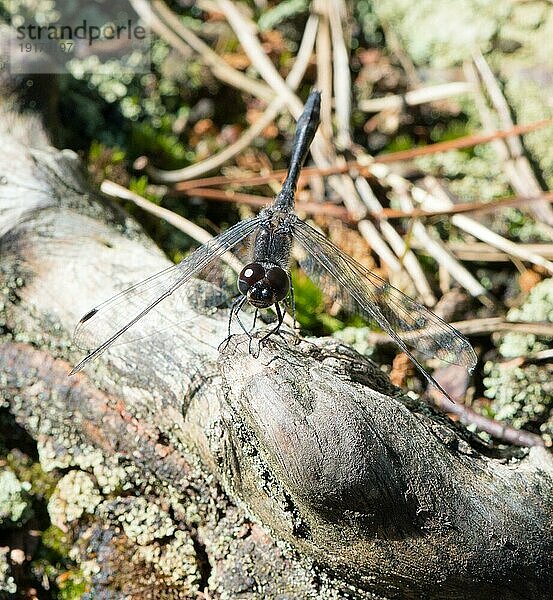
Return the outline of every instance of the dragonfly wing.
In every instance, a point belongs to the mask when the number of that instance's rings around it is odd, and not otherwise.
[[[194,294],[194,289],[188,290],[182,287],[193,277],[200,274],[204,275],[211,269],[215,269],[221,256],[233,248],[254,232],[260,221],[260,216],[238,223],[197,249],[181,262],[151,276],[114,296],[91,310],[82,317],[75,330],[74,341],[76,346],[90,352],[87,356],[74,367],[71,373],[79,371],[90,361],[96,358],[115,343],[124,343],[145,337],[161,329],[178,325],[178,321],[173,318],[170,310],[164,310],[163,302],[168,298],[178,296],[179,301],[187,301],[187,295]],[[137,322],[143,320],[140,332],[129,331]]]
[[[306,253],[306,259],[299,262],[316,284],[321,284],[335,299],[342,300],[344,296],[348,296],[354,308],[365,317],[377,323],[414,362],[426,378],[437,384],[426,372],[409,350],[408,346],[429,357],[435,357],[452,364],[459,365],[471,372],[478,359],[468,339],[450,325],[426,308],[407,296],[342,252],[322,234],[299,219],[295,219],[293,225],[293,236]]]

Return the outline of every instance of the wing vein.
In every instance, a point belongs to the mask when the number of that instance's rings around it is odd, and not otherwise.
[[[425,307],[411,299],[342,252],[323,235],[296,217],[293,222],[293,236],[307,254],[309,259],[300,264],[316,284],[326,283],[329,278],[332,284],[331,293],[338,300],[348,297],[352,299],[357,310],[377,323],[410,358],[425,377],[443,392],[438,383],[427,373],[408,348],[407,345],[424,354],[437,357],[447,362],[465,367],[470,371],[474,368],[477,358],[468,340],[459,332]]]
[[[141,319],[195,275],[207,267],[223,254],[231,249],[252,233],[263,218],[259,216],[238,223],[198,248],[181,262],[151,276],[119,293],[90,311],[82,318],[75,331],[74,337],[76,345],[83,347],[87,339],[96,340],[99,334],[102,338],[100,343],[72,369],[71,374],[78,372],[90,361],[99,356]],[[126,317],[122,325],[121,316],[129,308],[137,313],[130,317]]]

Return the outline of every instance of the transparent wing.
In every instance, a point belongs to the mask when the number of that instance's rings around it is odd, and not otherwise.
[[[140,339],[165,328],[177,326],[178,322],[162,302],[172,296],[177,296],[180,302],[186,301],[197,310],[199,304],[194,287],[184,286],[192,277],[207,273],[211,270],[217,270],[220,257],[250,236],[261,220],[259,216],[251,219],[240,222],[198,248],[184,260],[130,287],[94,308],[82,317],[75,330],[74,341],[76,346],[90,352],[87,356],[74,367],[71,374],[80,370],[90,361],[97,357],[115,343],[124,343]],[[139,320],[143,320],[139,332],[129,331]]]
[[[299,263],[314,282],[332,295],[336,300],[346,300],[346,304],[367,318],[377,323],[411,359],[428,380],[437,385],[407,348],[408,346],[429,357],[435,357],[452,364],[459,365],[472,372],[478,359],[469,341],[458,331],[422,305],[402,293],[345,254],[324,237],[325,236],[296,217],[293,222],[293,236],[306,253],[306,258]]]

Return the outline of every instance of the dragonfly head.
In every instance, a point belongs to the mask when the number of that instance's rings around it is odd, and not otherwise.
[[[273,266],[266,269],[262,264],[253,262],[245,266],[238,278],[238,287],[240,292],[248,297],[248,302],[257,308],[266,308],[284,299],[288,293],[289,287],[289,276],[281,267]]]

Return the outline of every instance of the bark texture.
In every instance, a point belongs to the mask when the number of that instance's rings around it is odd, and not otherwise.
[[[81,175],[75,153],[50,148],[37,120],[5,111],[1,119],[0,178],[0,391],[15,421],[36,440],[43,468],[63,471],[49,508],[53,522],[68,532],[74,543],[74,555],[90,581],[89,598],[192,598],[207,590],[210,598],[502,598],[506,599],[549,598],[553,583],[553,462],[547,449],[490,449],[435,411],[402,395],[371,362],[333,341],[303,341],[296,345],[274,337],[253,357],[243,336],[236,336],[219,352],[218,345],[226,337],[226,311],[197,314],[178,329],[111,352],[70,380],[66,374],[83,354],[70,344],[75,323],[91,306],[169,263],[137,226],[114,205],[93,193]],[[207,291],[197,282],[198,295]]]

